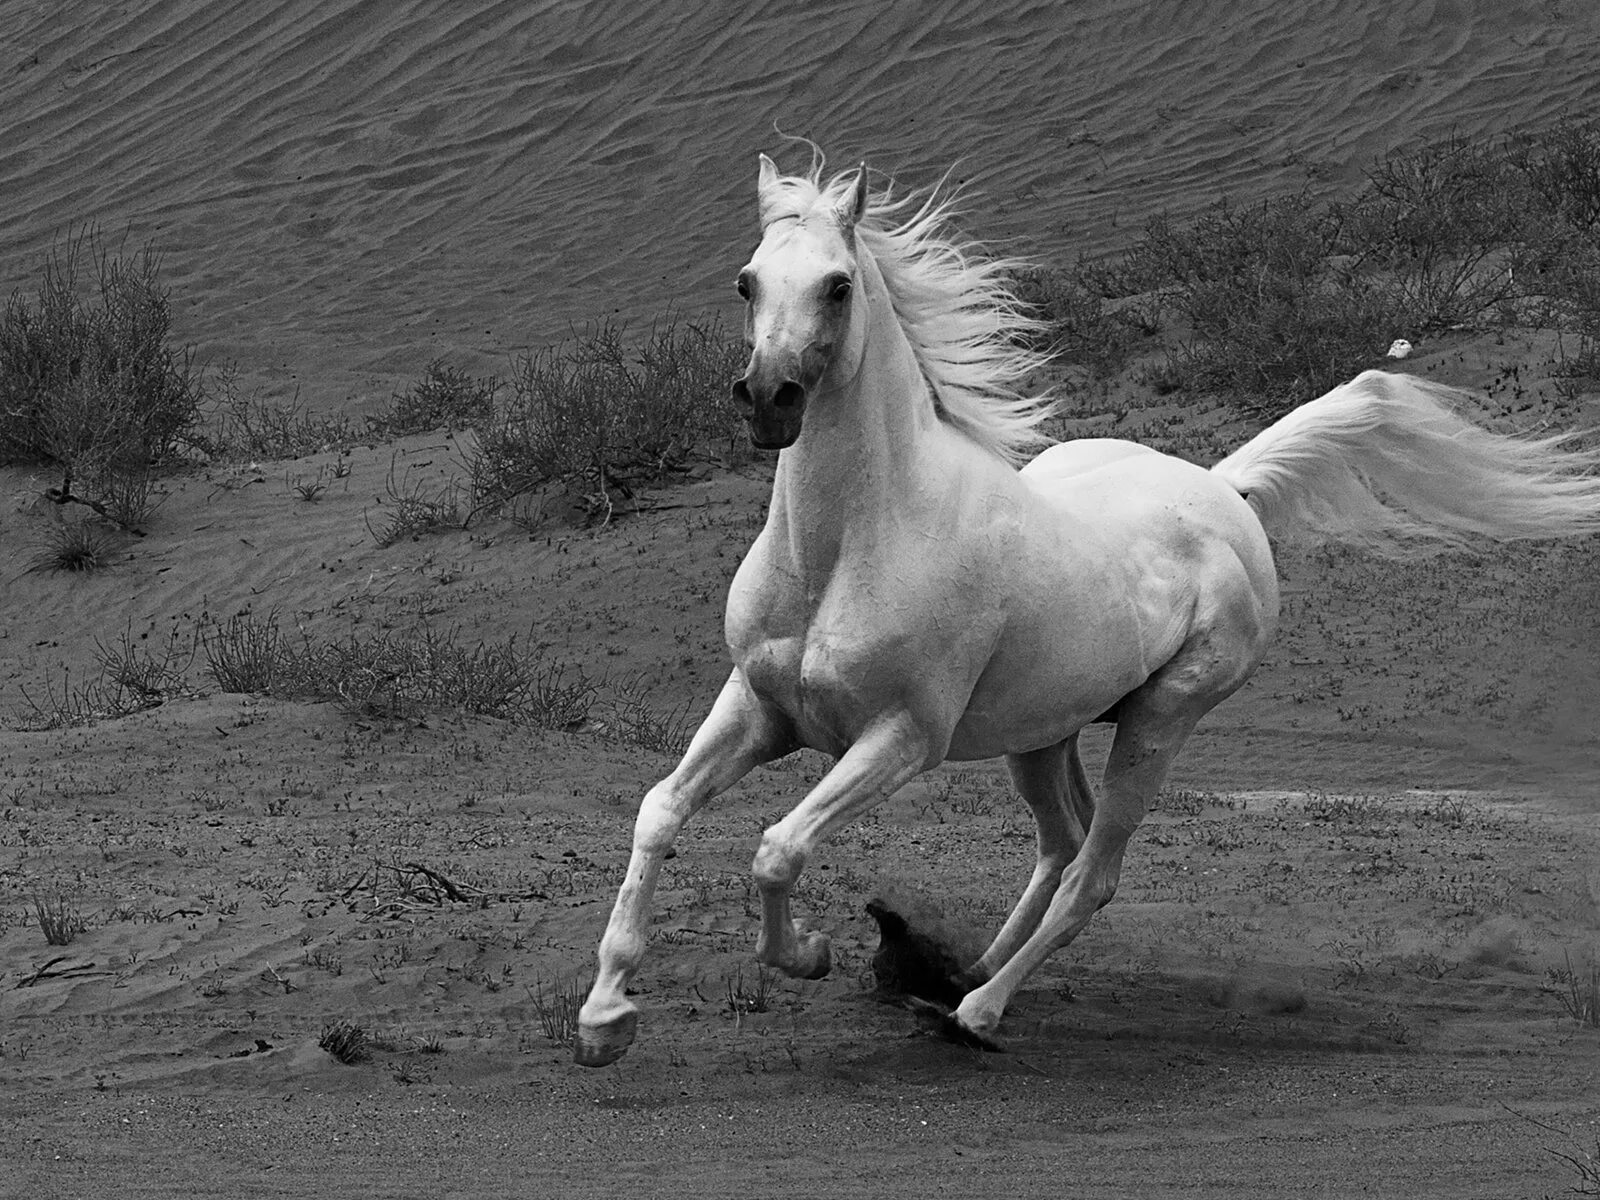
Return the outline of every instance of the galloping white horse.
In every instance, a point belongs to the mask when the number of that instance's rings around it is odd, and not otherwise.
[[[768,520],[732,583],[725,620],[734,670],[678,767],[643,799],[629,866],[599,949],[597,977],[581,1013],[575,1059],[586,1066],[615,1062],[634,1040],[638,1013],[625,988],[642,960],[659,866],[685,820],[756,766],[807,745],[837,757],[836,765],[789,815],[764,832],[752,866],[763,902],[757,958],[798,977],[819,978],[829,970],[829,939],[792,919],[789,894],[814,848],[914,777],[944,761],[1004,757],[1038,827],[1038,863],[1009,919],[963,980],[965,996],[951,1018],[954,1034],[986,1041],[1020,984],[1054,951],[1071,941],[1116,890],[1125,848],[1197,720],[1242,685],[1261,662],[1278,624],[1278,587],[1266,526],[1349,541],[1545,537],[1600,531],[1600,454],[1562,452],[1559,438],[1515,439],[1487,433],[1455,415],[1449,390],[1408,376],[1368,372],[1290,414],[1209,470],[1129,442],[1093,438],[1049,447],[1018,471],[1051,404],[1018,389],[1037,360],[1018,345],[1031,326],[1003,284],[1005,267],[949,240],[944,202],[869,194],[865,172],[786,178],[762,155],[758,188],[762,241],[737,279],[747,310],[748,370],[733,388],[757,446],[780,451]],[[1078,758],[1078,731],[1099,718],[1117,726],[1098,798]]]

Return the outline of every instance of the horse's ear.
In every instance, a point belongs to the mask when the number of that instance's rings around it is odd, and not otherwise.
[[[866,213],[868,198],[867,173],[864,161],[859,167],[854,186],[849,195],[839,205],[836,210],[841,224],[847,229],[853,229]]]
[[[760,225],[764,231],[771,219],[772,208],[777,199],[776,189],[780,176],[776,164],[763,152],[759,157],[758,196],[758,212]]]
[[[775,162],[764,153],[759,153],[759,167],[758,192],[765,192],[779,177],[779,172]]]

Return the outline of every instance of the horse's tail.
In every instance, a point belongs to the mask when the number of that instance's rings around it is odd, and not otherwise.
[[[1500,540],[1556,537],[1600,532],[1600,450],[1572,448],[1573,436],[1519,437],[1490,433],[1458,414],[1462,392],[1408,375],[1370,371],[1291,412],[1211,468],[1223,480],[1246,496],[1268,530],[1288,538],[1342,541],[1396,553],[1420,539],[1462,545],[1474,534]]]

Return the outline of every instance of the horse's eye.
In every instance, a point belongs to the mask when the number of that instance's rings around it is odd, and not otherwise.
[[[829,299],[836,303],[841,303],[849,297],[852,289],[851,280],[842,277],[835,280],[829,288]]]

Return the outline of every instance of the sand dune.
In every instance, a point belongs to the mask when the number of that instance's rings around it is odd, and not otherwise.
[[[783,147],[773,127],[817,139],[844,165],[858,158],[911,184],[929,184],[948,168],[973,187],[971,229],[1028,253],[1053,256],[1105,250],[1161,208],[1187,214],[1221,195],[1253,197],[1288,186],[1346,186],[1382,151],[1456,128],[1481,134],[1594,107],[1600,23],[1553,3],[1298,6],[1267,2],[895,3],[643,5],[619,1],[573,4],[276,1],[245,6],[168,0],[109,9],[97,4],[7,5],[0,13],[0,196],[0,289],[30,288],[52,237],[83,221],[163,247],[184,337],[215,361],[237,361],[247,383],[330,407],[379,399],[436,353],[499,370],[512,349],[557,338],[572,324],[611,314],[644,323],[673,305],[693,313],[728,303],[727,281],[751,241],[753,156]]]

